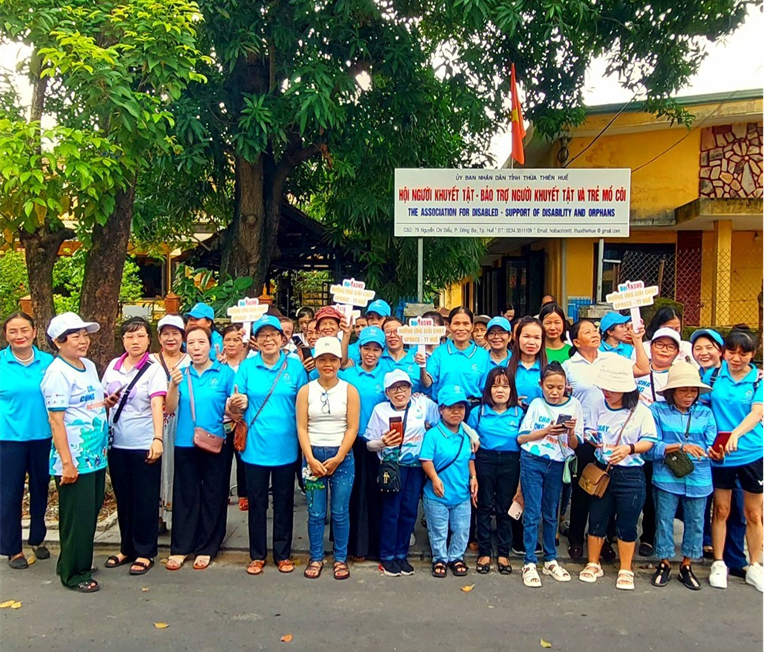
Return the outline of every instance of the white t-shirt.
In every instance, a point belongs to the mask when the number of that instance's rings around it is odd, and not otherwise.
[[[308,400],[308,433],[311,446],[336,447],[341,446],[347,427],[347,402],[348,382],[341,380],[327,392],[321,385],[315,380],[309,383]]]
[[[440,420],[440,415],[437,404],[423,394],[418,394],[411,399],[407,417],[403,443],[400,450],[399,463],[408,466],[421,466],[419,456],[426,428],[426,423],[435,426]],[[390,430],[389,421],[391,417],[404,417],[405,410],[396,411],[388,400],[375,405],[365,433],[365,438],[370,441],[376,441],[381,440],[382,436]],[[393,447],[377,452],[381,460],[384,454],[395,453],[398,447]]]
[[[108,437],[106,411],[104,404],[104,394],[95,365],[89,359],[81,358],[85,368],[81,370],[74,367],[58,356],[48,368],[41,384],[47,411],[64,411],[64,423],[72,460],[79,473],[97,472],[107,466]],[[52,446],[50,461],[50,474],[59,476],[62,474],[62,463],[56,448]]]
[[[654,371],[653,369],[652,373],[635,379],[636,384],[640,394],[640,399],[644,404],[649,406],[655,402],[665,400],[662,393],[668,381],[668,371]],[[654,396],[652,390],[652,379],[654,387]]]
[[[582,407],[579,401],[572,397],[567,402],[561,405],[551,405],[541,398],[534,399],[528,409],[519,430],[519,434],[527,434],[537,430],[541,430],[551,424],[556,422],[559,414],[567,414],[575,419],[576,423],[574,433],[581,442],[584,435],[584,424]],[[559,437],[547,436],[539,440],[522,444],[521,448],[533,455],[562,462],[576,453],[568,446],[568,436],[564,435]]]
[[[570,358],[563,363],[563,368],[566,374],[568,383],[572,389],[572,396],[582,403],[584,408],[586,408],[585,399],[592,391],[595,386],[596,377],[603,361],[607,359],[612,359],[612,355],[619,357],[617,353],[602,351],[599,350],[596,358],[592,363],[585,359],[579,352],[575,352]]]
[[[618,436],[629,414],[628,410],[621,408],[616,410],[612,409],[604,402],[592,404],[590,410],[585,416],[585,426],[586,436],[605,447],[617,445]],[[656,426],[651,410],[645,405],[639,401],[632,416],[625,427],[619,440],[620,445],[636,444],[642,440],[658,441],[658,436]],[[617,466],[641,466],[645,463],[640,454],[628,455]],[[607,449],[598,447],[595,453],[597,460],[603,463],[607,463],[611,453]]]
[[[142,367],[146,364],[150,365],[132,389],[117,422],[113,428],[113,439],[112,446],[119,449],[146,450],[150,448],[154,434],[151,407],[151,399],[156,396],[164,397],[167,393],[168,381],[162,365],[145,356],[137,365],[127,372],[123,369],[123,361],[128,356],[124,355],[110,362],[102,378],[102,385],[107,395],[111,394],[121,387],[127,388]],[[119,405],[120,401],[109,412],[109,424],[111,425]]]

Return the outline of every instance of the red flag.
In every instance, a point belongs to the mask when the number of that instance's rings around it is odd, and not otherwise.
[[[523,141],[526,134],[523,122],[523,116],[517,90],[515,70],[514,64],[511,65],[511,96],[512,106],[511,115],[512,137],[512,158],[520,165],[524,165],[524,148]]]

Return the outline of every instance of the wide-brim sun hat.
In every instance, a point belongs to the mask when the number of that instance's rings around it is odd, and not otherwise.
[[[601,362],[598,372],[596,376],[595,385],[601,389],[612,392],[627,393],[636,390],[637,388],[634,378],[632,361],[616,354],[612,354]]]
[[[712,391],[712,388],[701,380],[697,369],[691,364],[683,362],[679,362],[671,367],[668,373],[668,378],[665,386],[662,391],[671,390],[681,388],[696,388],[700,390],[700,393],[707,393]]]
[[[54,317],[49,324],[46,332],[51,339],[55,340],[68,331],[72,331],[84,329],[90,334],[100,331],[100,325],[95,322],[85,322],[78,314],[71,312],[66,312]]]
[[[389,372],[384,375],[384,386],[386,390],[398,383],[407,383],[412,387],[412,380],[406,372],[400,369],[396,369]]]
[[[316,359],[322,355],[326,354],[330,354],[341,359],[342,355],[341,344],[338,338],[325,336],[327,337],[322,337],[317,340],[314,351],[313,356]]]

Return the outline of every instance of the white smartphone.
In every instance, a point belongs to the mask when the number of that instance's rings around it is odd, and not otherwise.
[[[514,500],[511,505],[508,511],[509,516],[515,520],[520,520],[523,513],[523,509],[520,504]]]

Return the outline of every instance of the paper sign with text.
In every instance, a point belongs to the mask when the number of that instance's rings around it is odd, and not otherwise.
[[[365,289],[365,283],[352,278],[343,280],[342,284],[332,285],[330,290],[333,300],[337,303],[365,307],[375,298],[375,291]]]
[[[646,287],[643,281],[628,281],[618,286],[618,291],[610,294],[606,296],[606,301],[611,304],[615,310],[630,309],[633,326],[637,332],[640,328],[641,322],[640,307],[653,305],[655,296],[659,295],[659,290],[658,286],[652,286]]]
[[[411,318],[407,326],[402,326],[398,328],[398,334],[403,338],[403,343],[408,345],[419,344],[435,345],[440,344],[442,336],[445,336],[446,330],[445,326],[436,326],[431,318]]]
[[[232,323],[243,323],[244,334],[243,341],[248,343],[251,332],[251,324],[256,321],[266,313],[269,307],[269,304],[261,304],[257,298],[247,298],[238,300],[238,304],[227,309],[227,313]]]

